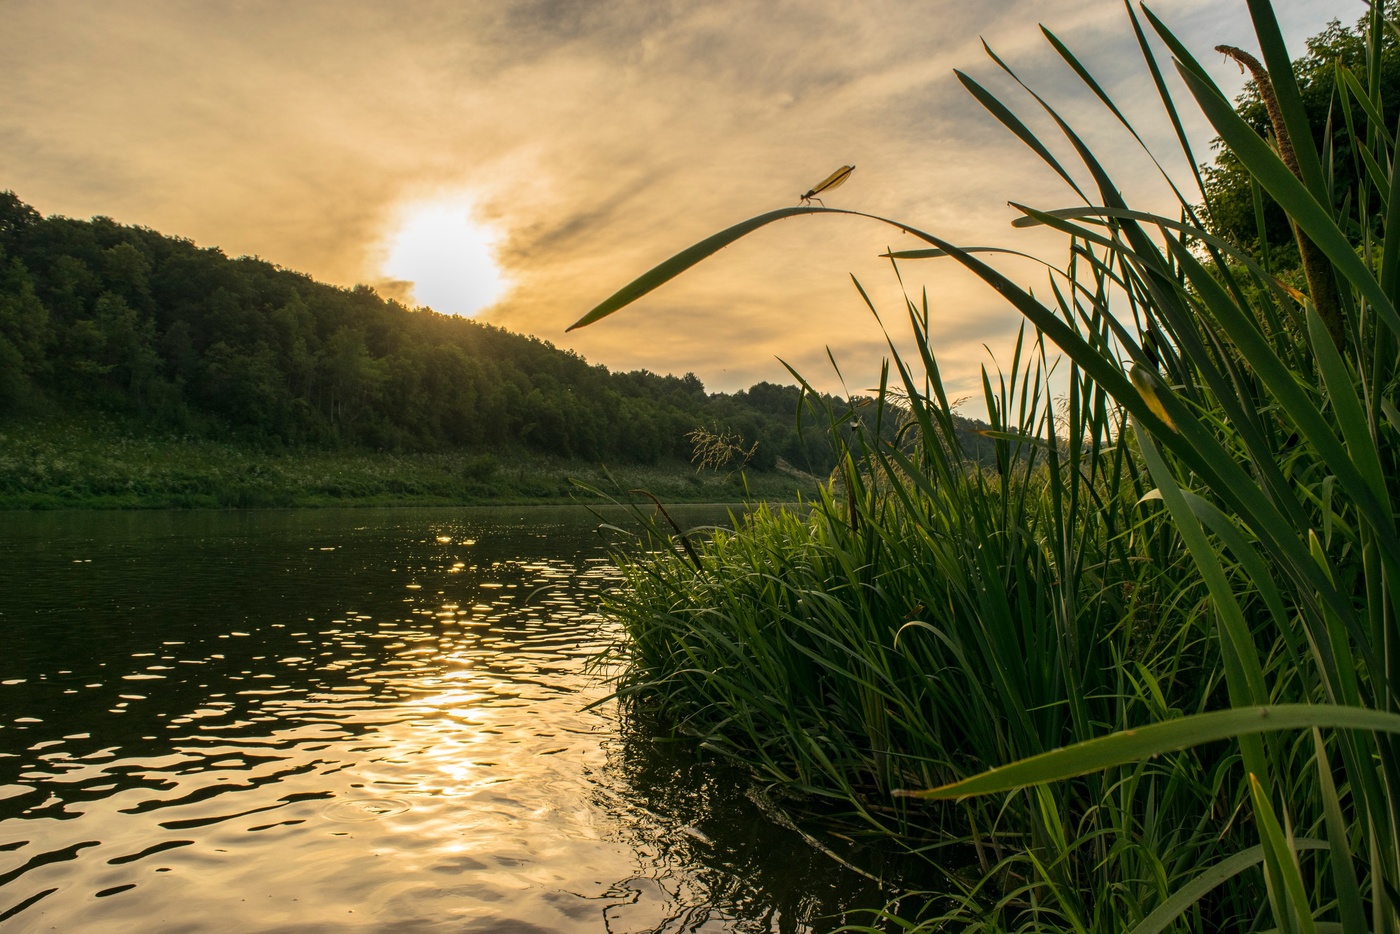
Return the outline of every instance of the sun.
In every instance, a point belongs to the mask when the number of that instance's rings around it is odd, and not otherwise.
[[[499,235],[490,227],[473,219],[474,206],[470,196],[457,196],[407,204],[400,211],[398,223],[387,241],[385,258],[381,270],[386,277],[410,283],[414,301],[442,313],[470,316],[495,303],[506,290],[508,284],[496,262],[495,255]]]

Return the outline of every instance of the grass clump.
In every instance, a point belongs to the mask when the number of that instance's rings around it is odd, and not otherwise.
[[[1265,195],[1287,215],[1305,262],[1298,288],[1274,276],[1274,263],[1217,236],[1204,190],[1171,218],[1133,209],[1079,133],[1041,97],[1031,97],[1063,133],[1093,184],[1082,188],[1013,110],[964,74],[965,87],[1061,175],[1085,204],[1055,211],[1023,206],[1021,225],[1046,225],[1064,234],[1069,252],[1040,299],[969,251],[902,222],[889,222],[929,244],[891,259],[955,261],[984,279],[1028,320],[1006,372],[983,374],[995,463],[969,457],[955,433],[922,302],[908,304],[918,358],[891,357],[874,418],[848,432],[839,478],[806,516],[764,511],[685,558],[666,550],[624,560],[629,586],[612,604],[629,631],[621,695],[779,781],[846,802],[874,826],[933,856],[924,909],[884,918],[899,929],[1370,932],[1400,931],[1400,536],[1396,528],[1400,441],[1400,202],[1394,134],[1382,118],[1382,58],[1394,41],[1381,3],[1371,7],[1361,68],[1336,63],[1335,129],[1348,145],[1318,152],[1272,10],[1250,4],[1262,58],[1255,76],[1270,105],[1270,144],[1236,114],[1186,47],[1149,11],[1128,14],[1173,125],[1179,112],[1147,34],[1164,42],[1189,93],[1252,181],[1262,227]],[[703,241],[622,289],[579,322],[596,322],[747,233],[783,217],[834,210],[800,206],[755,217]],[[1047,31],[1051,44],[1126,130],[1138,134],[1070,49]],[[1338,190],[1337,152],[1355,159],[1353,190]],[[1048,378],[1053,357],[1068,377]]]

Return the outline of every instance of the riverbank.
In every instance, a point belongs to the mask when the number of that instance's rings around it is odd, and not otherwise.
[[[639,498],[628,490],[645,489],[666,503],[811,498],[818,479],[795,471],[732,473],[702,472],[683,462],[619,467],[513,451],[452,450],[426,453],[400,453],[362,450],[260,449],[239,444],[202,439],[142,436],[112,426],[77,424],[0,426],[0,510],[69,508],[102,509],[308,507],[335,506],[523,504],[565,502],[588,494],[579,483],[628,499]]]

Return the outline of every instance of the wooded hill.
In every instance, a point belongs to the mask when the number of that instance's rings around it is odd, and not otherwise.
[[[763,382],[735,394],[710,394],[693,374],[678,377],[642,371],[615,373],[540,339],[383,299],[368,287],[336,288],[254,257],[230,258],[218,249],[101,217],[86,221],[41,215],[10,191],[0,193],[0,419],[15,425],[54,413],[119,419],[143,430],[200,438],[230,438],[250,446],[420,451],[514,447],[567,458],[646,464],[692,456],[690,433],[698,427],[732,435],[753,452],[750,469],[771,470],[779,458],[823,476],[835,462],[821,420],[798,432],[799,388]],[[828,399],[841,412],[850,412],[850,401]]]

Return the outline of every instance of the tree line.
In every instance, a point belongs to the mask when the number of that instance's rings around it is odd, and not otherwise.
[[[796,413],[804,403],[798,387],[762,382],[735,394],[708,393],[694,373],[678,377],[641,370],[615,373],[537,338],[382,298],[370,287],[337,288],[255,257],[228,258],[221,250],[100,216],[87,221],[41,214],[9,191],[0,192],[0,418],[19,421],[61,411],[125,419],[144,428],[196,436],[229,436],[262,446],[360,447],[403,451],[514,446],[563,457],[641,463],[692,457],[695,430],[736,439],[753,469],[771,470],[780,458],[807,470],[827,471],[835,462],[822,422],[849,418],[860,400],[812,399],[825,414],[800,431]]]

